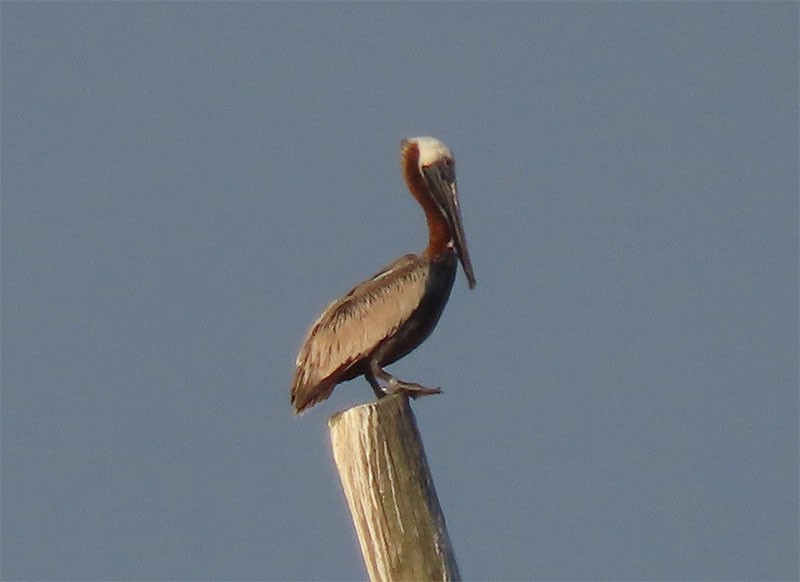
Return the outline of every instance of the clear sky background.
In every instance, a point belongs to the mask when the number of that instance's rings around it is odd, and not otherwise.
[[[365,571],[330,452],[326,419],[333,413],[374,397],[362,378],[339,386],[329,401],[298,418],[292,415],[288,394],[295,356],[307,329],[326,304],[401,254],[423,250],[427,238],[422,212],[405,190],[399,171],[399,140],[428,133],[445,141],[456,155],[464,224],[479,285],[470,293],[461,274],[434,336],[390,371],[446,392],[413,403],[461,572],[466,579],[790,580],[798,577],[798,9],[797,3],[520,3],[510,4],[2,3],[2,578],[11,579],[213,580],[364,579]]]

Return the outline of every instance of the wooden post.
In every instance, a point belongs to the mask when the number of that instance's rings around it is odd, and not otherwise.
[[[414,416],[405,394],[395,394],[370,403],[354,407],[331,417],[329,426],[334,457],[356,530],[368,574],[372,581],[431,580],[460,580],[458,570]]]

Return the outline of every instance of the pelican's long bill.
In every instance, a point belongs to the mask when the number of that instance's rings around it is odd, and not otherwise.
[[[422,168],[422,173],[428,185],[433,198],[436,204],[449,224],[456,252],[466,275],[468,283],[470,289],[474,288],[476,283],[467,246],[460,213],[454,163],[450,158]]]

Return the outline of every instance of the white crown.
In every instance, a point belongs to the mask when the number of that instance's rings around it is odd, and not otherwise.
[[[443,143],[437,139],[432,137],[418,137],[408,140],[417,144],[419,152],[419,163],[420,167],[427,166],[443,159],[448,158],[452,159],[452,155],[448,147]]]

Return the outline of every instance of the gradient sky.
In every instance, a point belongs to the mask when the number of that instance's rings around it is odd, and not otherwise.
[[[798,578],[798,9],[797,3],[516,3],[512,4],[56,3],[1,3],[2,153],[2,578],[9,580],[363,580],[365,571],[330,452],[326,420],[335,412],[374,398],[362,378],[339,386],[330,400],[297,419],[287,397],[296,353],[308,327],[327,303],[398,256],[425,247],[425,221],[399,176],[399,141],[407,136],[434,135],[447,143],[456,155],[463,217],[478,284],[470,293],[461,273],[437,330],[421,348],[389,370],[446,392],[413,403],[462,575],[467,579],[788,580]]]

